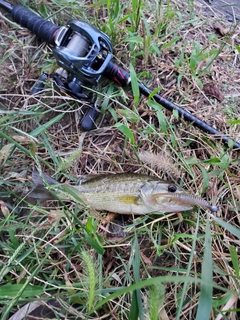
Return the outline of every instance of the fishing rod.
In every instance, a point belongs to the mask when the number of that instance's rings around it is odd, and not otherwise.
[[[6,1],[0,0],[0,7],[4,9],[10,14],[13,21],[28,29],[39,38],[52,46],[52,51],[59,67],[50,76],[56,87],[62,92],[78,100],[89,99],[88,95],[83,92],[83,86],[92,86],[96,85],[102,76],[114,82],[121,87],[125,87],[131,85],[131,80],[130,73],[112,61],[113,51],[111,41],[107,35],[88,23],[78,20],[72,20],[68,22],[67,26],[60,27],[41,17],[27,8],[19,4],[13,6]],[[151,94],[154,92],[142,84],[138,83],[140,93],[147,97],[152,96],[150,97],[165,108],[171,111],[175,110],[178,111],[179,116],[190,122],[195,126],[205,132],[213,135],[227,145],[232,143],[232,147],[240,149],[240,143],[226,136],[203,121],[158,94]],[[84,115],[81,124],[83,130],[90,131],[95,127],[95,122],[99,115],[101,107],[93,102],[92,105]],[[44,84],[49,76],[45,71],[40,77],[38,81],[33,88],[30,94],[36,94],[44,88]]]

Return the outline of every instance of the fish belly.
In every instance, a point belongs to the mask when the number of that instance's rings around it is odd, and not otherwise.
[[[123,193],[113,194],[109,193],[103,193],[99,192],[95,194],[88,194],[84,193],[84,197],[87,203],[90,207],[95,209],[99,211],[103,211],[104,210],[116,213],[123,214],[140,214],[138,215],[150,213],[151,211],[141,200],[137,194],[131,194],[131,195]]]

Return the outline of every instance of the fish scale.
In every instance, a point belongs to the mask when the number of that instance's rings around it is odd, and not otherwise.
[[[101,175],[86,181],[78,186],[73,186],[67,185],[69,189],[74,189],[74,193],[79,192],[79,196],[87,206],[100,211],[108,211],[123,214],[137,214],[139,215],[151,213],[163,213],[185,211],[190,210],[197,206],[199,206],[210,209],[213,213],[217,211],[217,206],[212,206],[204,199],[196,197],[168,182],[157,178],[146,175],[131,173],[122,173],[116,174]],[[32,179],[37,188],[33,192],[33,198],[46,198],[46,189],[42,197],[41,190],[47,185],[57,185],[55,192],[61,198],[61,185],[52,178],[44,174],[40,174],[35,170],[32,175]],[[69,198],[65,199],[63,200],[69,200]]]
[[[78,190],[84,192],[91,192],[112,191],[116,191],[114,192],[120,191],[120,192],[125,190],[130,192],[135,190],[141,187],[141,186],[149,181],[155,181],[162,182],[164,181],[157,178],[151,177],[147,175],[142,175],[127,173],[121,173],[119,174],[103,175],[99,175],[99,176],[91,179],[83,183],[79,186],[77,186]]]
[[[148,208],[147,212],[141,197],[141,188],[148,182],[149,176],[142,175],[140,176],[132,174],[119,174],[115,175],[105,176],[105,175],[94,178],[81,184],[82,185],[76,187],[82,195],[86,203],[91,207],[97,210],[117,211],[123,214],[135,213],[139,214],[143,214],[150,211]]]

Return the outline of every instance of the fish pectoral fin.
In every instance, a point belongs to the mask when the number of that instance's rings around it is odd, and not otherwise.
[[[127,195],[123,195],[118,197],[119,201],[123,203],[124,204],[133,204],[138,205],[138,198],[137,196]]]

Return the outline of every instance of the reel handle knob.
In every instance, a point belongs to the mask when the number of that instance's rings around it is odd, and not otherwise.
[[[87,112],[85,114],[81,122],[81,126],[84,131],[90,131],[94,129],[95,127],[95,123],[101,112],[100,111],[100,107],[98,104],[94,104],[93,106],[89,108]]]
[[[36,83],[33,87],[30,93],[30,95],[36,95],[41,91],[44,89],[45,83],[46,82],[48,78],[48,74],[47,72],[43,72],[43,74],[41,75]]]

